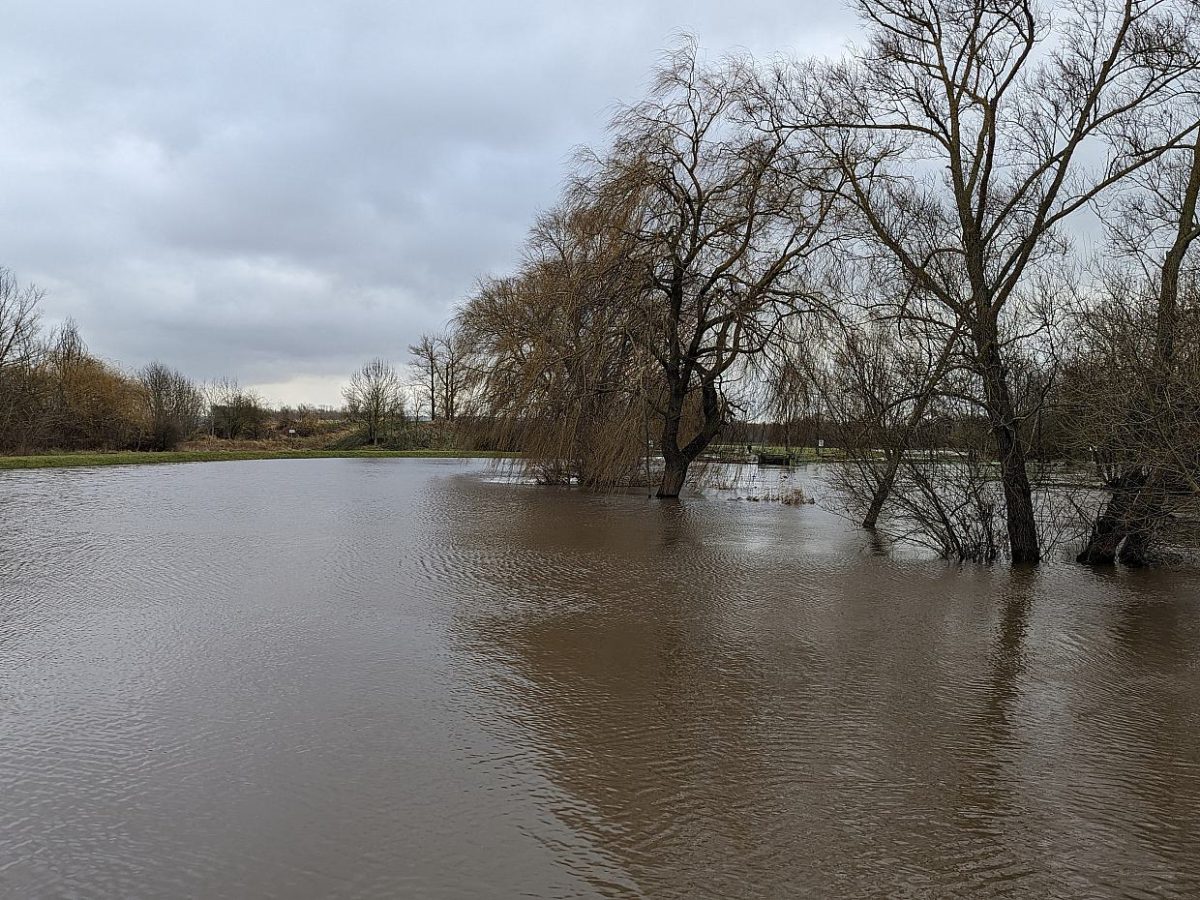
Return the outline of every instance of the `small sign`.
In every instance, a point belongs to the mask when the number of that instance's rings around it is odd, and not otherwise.
[[[818,442],[818,447],[823,448],[824,448],[825,444],[825,443],[824,439],[819,439]]]

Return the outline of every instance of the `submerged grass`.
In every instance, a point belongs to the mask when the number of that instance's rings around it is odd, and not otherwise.
[[[276,459],[359,458],[493,458],[505,456],[501,453],[485,451],[431,450],[396,451],[380,450],[190,450],[161,452],[140,451],[65,453],[24,456],[0,456],[0,470],[43,468],[111,466]]]

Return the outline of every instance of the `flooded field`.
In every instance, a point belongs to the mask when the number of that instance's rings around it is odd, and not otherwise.
[[[1200,894],[1200,581],[1194,572],[1094,572],[1061,563],[1022,573],[888,557],[864,534],[816,505],[731,501],[715,492],[676,503],[495,483],[480,462],[346,459],[0,473],[0,895],[7,897],[1194,897]],[[794,475],[806,496],[822,494],[816,468]]]

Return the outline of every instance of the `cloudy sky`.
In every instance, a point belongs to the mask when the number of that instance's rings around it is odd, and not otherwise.
[[[402,363],[414,338],[441,325],[480,274],[507,270],[535,213],[553,201],[573,148],[603,141],[605,120],[618,102],[637,99],[660,52],[690,31],[713,56],[729,50],[837,53],[856,36],[854,18],[835,0],[760,0],[752,9],[726,0],[608,0],[604,3],[362,0],[55,0],[5,0],[0,61],[0,264],[47,289],[46,320],[74,317],[94,352],[130,368],[159,357],[200,380],[228,374],[279,402],[339,403],[339,386],[354,367],[376,354]]]

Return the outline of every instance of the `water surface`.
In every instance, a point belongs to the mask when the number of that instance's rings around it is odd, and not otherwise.
[[[1094,572],[1059,564],[1021,573],[891,559],[822,508],[692,497],[675,504],[491,483],[479,464],[437,460],[289,460],[92,470],[0,473],[0,895],[15,897],[1196,897],[1200,891],[1200,592],[1195,574]],[[799,477],[819,494],[813,470]]]

